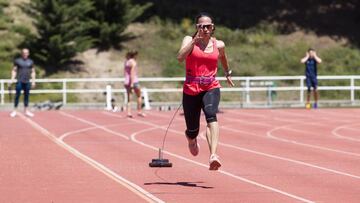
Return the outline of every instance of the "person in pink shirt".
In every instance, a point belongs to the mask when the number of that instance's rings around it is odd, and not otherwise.
[[[126,59],[124,63],[124,86],[127,92],[127,107],[126,105],[127,112],[127,116],[132,119],[131,106],[131,98],[133,91],[134,91],[137,97],[137,115],[140,116],[144,117],[145,115],[142,111],[142,102],[141,91],[138,79],[137,70],[137,63],[136,58],[138,54],[138,52],[134,50],[132,50],[126,53]]]
[[[219,128],[216,114],[218,111],[218,107],[220,100],[220,83],[215,77],[217,73],[218,65],[218,60],[220,60],[226,76],[227,82],[230,86],[234,86],[231,77],[231,73],[225,52],[225,46],[224,42],[213,37],[215,26],[210,15],[206,13],[201,13],[195,18],[196,28],[196,33],[192,36],[185,36],[177,57],[180,63],[185,60],[186,66],[186,79],[183,88],[183,107],[186,125],[186,129],[185,133],[188,141],[188,146],[192,155],[196,156],[199,152],[199,146],[197,139],[199,132],[201,108],[205,115],[207,123],[206,131],[206,135],[210,151],[209,166],[209,170],[217,170],[221,165],[218,155],[216,153],[219,136]]]

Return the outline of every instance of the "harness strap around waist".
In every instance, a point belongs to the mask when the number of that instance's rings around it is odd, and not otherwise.
[[[204,76],[200,76],[196,77],[192,76],[186,76],[186,78],[185,82],[188,83],[195,83],[203,85],[208,85],[212,83],[214,80],[215,82],[215,77],[211,76],[210,77]]]

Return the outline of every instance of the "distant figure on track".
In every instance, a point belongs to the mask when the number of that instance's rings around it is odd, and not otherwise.
[[[196,156],[199,152],[199,146],[197,142],[197,137],[199,132],[201,109],[204,111],[207,123],[206,135],[210,151],[209,166],[209,170],[217,170],[221,165],[219,158],[216,153],[219,136],[219,128],[216,115],[220,99],[220,82],[215,78],[218,68],[217,64],[219,59],[223,67],[229,85],[234,86],[231,77],[231,71],[229,68],[227,58],[225,52],[225,45],[223,41],[219,40],[212,36],[215,30],[215,26],[212,19],[209,14],[201,13],[195,18],[196,28],[196,33],[192,36],[185,36],[177,57],[179,62],[186,61],[186,80],[183,86],[183,107],[187,130],[185,132],[188,142],[189,149],[192,155]]]
[[[35,77],[36,75],[33,61],[29,58],[29,53],[30,55],[29,49],[25,48],[21,50],[21,57],[15,59],[14,64],[11,75],[11,80],[10,85],[15,82],[15,78],[16,80],[16,94],[14,102],[14,109],[10,114],[11,117],[15,117],[17,114],[17,109],[19,102],[19,98],[21,94],[22,89],[24,93],[24,111],[25,115],[29,117],[33,117],[34,115],[33,113],[28,110],[29,99],[30,93],[30,89],[35,87]],[[31,78],[31,83],[30,80],[30,76]]]
[[[134,91],[137,97],[137,115],[143,117],[145,117],[145,115],[142,111],[142,102],[141,91],[138,79],[137,71],[137,65],[136,58],[138,54],[138,52],[134,50],[127,52],[126,57],[126,59],[124,63],[124,75],[125,79],[124,82],[124,86],[127,92],[127,103],[126,107],[127,111],[127,117],[131,118],[133,117],[131,111],[131,96],[133,91]]]
[[[311,107],[310,101],[311,93],[311,86],[313,89],[314,101],[313,108],[318,108],[318,97],[319,95],[317,89],[318,84],[317,77],[317,64],[322,62],[322,59],[317,56],[316,51],[312,48],[310,48],[306,53],[305,57],[301,59],[301,63],[305,63],[305,71],[307,90],[307,96],[306,109],[310,109]]]

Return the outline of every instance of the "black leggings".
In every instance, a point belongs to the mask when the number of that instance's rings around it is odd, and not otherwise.
[[[188,137],[192,139],[196,138],[199,132],[200,122],[201,108],[205,114],[206,119],[207,123],[216,122],[217,118],[216,113],[218,112],[218,108],[220,99],[220,88],[216,88],[199,94],[194,96],[183,93],[183,105],[184,113],[186,124],[187,129],[186,129],[185,133]]]

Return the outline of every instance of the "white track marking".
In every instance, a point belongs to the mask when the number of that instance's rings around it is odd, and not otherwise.
[[[353,156],[360,157],[360,154],[351,152],[324,147],[299,142],[283,138],[280,138],[273,135],[272,134],[274,131],[285,128],[290,130],[296,131],[296,129],[291,129],[291,126],[294,124],[290,124],[286,125],[278,126],[266,132],[267,137],[283,142],[289,143],[306,147],[313,148],[320,150],[329,151]],[[301,121],[294,121],[277,118],[274,118],[274,119],[282,121],[284,121],[292,123],[297,123],[308,124],[312,125],[325,126],[325,125],[313,123],[308,123]],[[260,123],[258,122],[252,122],[255,124]],[[251,123],[251,121],[246,121],[249,123]],[[234,129],[233,129],[233,131],[238,131]],[[240,131],[238,132],[242,132],[244,131]],[[238,122],[242,122],[242,119],[241,121]],[[261,137],[263,136],[258,136]]]
[[[255,122],[241,119],[231,118],[226,118],[225,116],[224,120],[231,121],[239,122],[250,125],[256,125],[266,127],[272,127],[273,125],[260,122]]]
[[[357,123],[355,124],[350,124],[342,125],[338,127],[337,127],[331,131],[331,135],[332,134],[336,137],[343,139],[360,142],[360,139],[353,138],[344,136],[341,135],[336,132],[337,131],[341,129],[348,128],[348,129],[352,129],[353,128],[349,128],[349,126],[360,125]],[[316,135],[317,137],[317,134],[311,133],[307,131],[300,130],[292,128],[291,128],[288,126],[282,128],[285,129],[292,131],[304,133]],[[311,125],[323,127],[322,126],[328,127],[329,125],[322,124],[312,123],[302,121],[301,122],[302,124]],[[288,121],[289,122],[293,123],[297,123],[301,121]],[[281,120],[285,121],[287,120],[282,119],[278,119],[276,118],[274,119]],[[354,129],[355,130],[359,131],[358,130],[358,129]],[[348,120],[347,122],[349,122]]]
[[[79,133],[88,131],[96,129],[100,129],[99,128],[94,126],[95,127],[92,127],[84,128],[72,131],[67,132],[61,135],[58,139],[62,140],[62,142],[65,138],[74,134],[78,134]],[[115,123],[113,124],[104,125],[101,127],[109,128],[107,127],[121,126],[134,125],[132,124],[125,124],[125,125],[117,123],[115,125]]]
[[[323,117],[319,117],[319,115],[312,115],[305,115],[301,113],[290,112],[286,112],[282,110],[277,110],[276,113],[278,113],[285,114],[290,115],[288,114],[293,115],[305,118],[314,119],[314,116],[317,116],[316,119],[319,120],[337,121],[340,121],[338,120],[345,122],[351,122],[351,120],[341,119],[327,118],[329,117],[328,115]],[[318,111],[318,114],[320,113],[319,112],[321,112],[323,114],[327,114],[323,111],[319,111]],[[339,116],[339,114],[336,115]]]
[[[300,161],[288,158],[278,156],[253,150],[252,150],[245,148],[219,142],[219,145],[247,152],[266,157],[276,159],[293,163],[318,169],[328,172],[333,173],[344,176],[346,176],[357,179],[360,179],[360,176],[355,175],[328,168]],[[205,140],[206,139],[203,134],[202,136],[201,134],[201,138]]]
[[[312,164],[287,158],[274,155],[256,151],[245,148],[243,148],[236,146],[220,142],[219,141],[219,145],[248,152],[260,155],[285,161],[287,161],[306,166],[310,167],[315,168],[340,175],[342,175],[358,179],[360,179],[360,176],[358,176],[351,174],[343,172],[328,168],[319,166]],[[233,129],[225,126],[221,126],[219,127],[230,131],[244,133],[250,135],[259,137],[264,138],[264,136],[260,136],[254,133]],[[308,133],[307,131],[298,130],[296,129],[290,128],[291,124],[286,126],[280,126],[281,128],[297,132]],[[349,152],[345,152],[345,153],[353,155],[360,156],[360,154],[353,153]],[[318,125],[318,124],[311,123],[307,123],[303,122],[303,124]],[[200,133],[201,137],[205,140],[207,139],[203,136],[203,133]],[[338,152],[344,153],[343,151],[337,150],[335,151]],[[325,148],[328,149],[330,148]]]
[[[226,126],[221,126],[219,125],[220,128],[225,129],[229,131],[235,132],[238,133],[246,134],[257,137],[264,138],[266,137],[259,135],[255,133],[253,133],[246,131],[234,129],[230,127]]]
[[[309,202],[307,203],[313,202],[313,201],[294,195],[278,189],[253,181],[249,179],[238,176],[226,171],[220,170],[217,171],[220,173],[226,175],[233,178],[247,183],[259,187],[269,190],[273,192],[278,193],[297,200],[304,202]],[[156,129],[160,128],[158,127],[152,127],[147,129],[146,129],[136,132],[131,135],[131,140],[141,145],[154,150],[158,152],[158,148],[154,146],[145,143],[137,140],[136,137],[139,134]],[[172,153],[168,151],[164,150],[163,153],[164,153],[177,158],[203,167],[208,168],[208,165],[195,161],[179,155],[177,154]]]
[[[351,115],[349,114],[339,114],[338,112],[326,111],[319,111],[323,114],[327,114],[329,117],[329,115],[339,118],[337,117],[341,117],[349,119],[359,119],[360,117],[359,115],[358,117],[356,113]]]
[[[360,156],[360,154],[337,150],[329,148],[321,147],[315,145],[311,145],[300,143],[294,141],[290,141],[285,139],[279,138],[276,137],[271,135],[271,132],[276,130],[287,126],[291,126],[292,125],[288,125],[284,126],[280,126],[271,130],[266,133],[268,137],[272,138],[273,139],[278,140],[282,142],[285,142],[304,146],[323,150],[340,153],[349,155],[354,156]],[[331,169],[319,166],[313,165],[313,168],[321,169],[322,167],[325,171],[329,172],[333,172],[339,175],[343,175],[358,178],[359,176],[354,175],[345,173],[345,172],[338,171]],[[150,122],[133,120],[132,121],[148,125],[162,129],[166,129],[166,128],[152,123]],[[290,162],[298,162],[300,163],[301,161],[294,160],[283,157],[277,156],[283,160],[293,160]],[[185,133],[175,130],[171,130],[171,132],[182,135]],[[266,154],[268,158],[273,158],[275,157],[271,157],[276,155],[267,154],[262,152],[257,152],[262,154]],[[106,112],[103,113],[114,117],[118,117],[120,116],[116,115]],[[246,152],[250,152],[254,150],[252,150],[245,148],[241,148],[248,151]],[[311,164],[304,162],[303,163],[310,167]],[[220,143],[224,146],[229,145],[227,144],[219,142],[220,145]],[[227,146],[233,148],[237,146]],[[234,129],[233,129],[233,131],[238,131]],[[239,131],[242,132],[244,131]],[[263,136],[258,136],[261,137]],[[262,137],[265,138],[267,137]]]
[[[121,133],[119,133],[109,129],[97,124],[83,119],[73,115],[63,112],[58,112],[63,115],[74,119],[82,122],[92,126],[98,127],[98,128],[110,133],[115,134],[125,139],[129,140],[129,137]]]
[[[359,131],[359,129],[354,129],[349,127],[353,126],[360,125],[358,122],[357,123],[346,125],[338,126],[337,128],[333,129],[331,133],[335,136],[339,138],[353,141],[360,142],[360,139],[352,138],[353,137],[348,137],[341,135],[336,131],[338,131],[342,129],[352,129],[356,131]]]
[[[273,135],[271,134],[275,131],[281,129],[285,127],[291,127],[292,123],[291,125],[288,125],[276,127],[271,130],[267,131],[266,133],[267,137],[284,142],[289,143],[296,144],[294,145],[299,145],[307,147],[312,148],[338,153],[344,154],[352,156],[360,157],[360,154],[356,153],[349,152],[335,149],[324,147],[319,146],[315,145],[308,144],[295,141],[286,139],[284,138],[280,138]]]
[[[266,119],[269,117],[265,115],[254,114],[256,113],[239,112],[231,112],[230,110],[230,113],[238,115],[244,115],[253,117],[257,118],[261,118]]]
[[[164,201],[156,197],[149,192],[145,190],[139,186],[122,177],[108,168],[98,162],[83,154],[74,148],[59,139],[54,135],[46,129],[34,121],[28,118],[21,114],[19,114],[22,119],[28,123],[35,129],[41,132],[45,136],[62,148],[69,152],[83,161],[95,169],[102,173],[108,177],[126,188],[142,198],[148,202],[164,203]],[[104,130],[102,126],[98,126],[99,128]]]
[[[274,120],[275,120],[291,123],[297,123],[295,124],[301,123],[303,124],[316,126],[323,127],[327,127],[330,126],[325,124],[313,122],[308,122],[308,119],[304,121],[305,120],[298,120],[292,119],[292,120],[280,118],[275,117]]]
[[[89,128],[84,128],[72,131],[67,132],[61,135],[61,137],[60,135],[58,139],[63,141],[66,137],[70,135],[79,133],[84,132],[95,129],[97,129],[97,127],[87,127]]]
[[[168,124],[167,124],[163,126],[158,125],[150,122],[140,120],[132,119],[128,119],[131,121],[137,123],[145,124],[151,126],[156,127],[160,129],[166,130],[167,128]],[[121,118],[120,116],[107,112],[103,112],[103,114],[105,114],[109,116],[120,118]],[[169,128],[168,131],[169,132],[177,133],[180,132]],[[180,133],[183,135],[184,135],[184,132]]]
[[[353,178],[360,179],[360,177],[358,176],[323,167],[291,159],[273,155],[243,148],[227,144],[222,143],[218,143],[221,145],[233,148],[244,151],[249,153],[253,153],[270,158],[286,161],[306,166],[322,170],[340,175],[347,176]],[[154,127],[151,128],[139,131],[131,135],[131,140],[137,143],[150,148],[157,151],[159,149],[158,148],[151,145],[149,145],[140,141],[136,140],[136,135],[145,131],[147,131],[157,129],[164,129],[164,127],[159,125],[154,124],[146,121],[130,120],[132,121],[149,125]],[[258,184],[262,185],[261,187],[265,188],[269,187],[242,177],[240,177],[225,171],[219,170],[219,172],[230,176],[243,181],[253,184]],[[199,162],[194,161],[170,152],[166,151],[163,152],[167,154],[196,164],[207,168],[208,166]],[[106,112],[103,114],[106,114],[115,117],[119,117],[119,116],[111,114],[111,113]],[[178,134],[183,134],[182,132],[178,132]],[[273,189],[277,190],[278,189],[272,188]],[[305,201],[309,201],[311,200],[307,200]],[[279,191],[282,192],[284,191]]]

